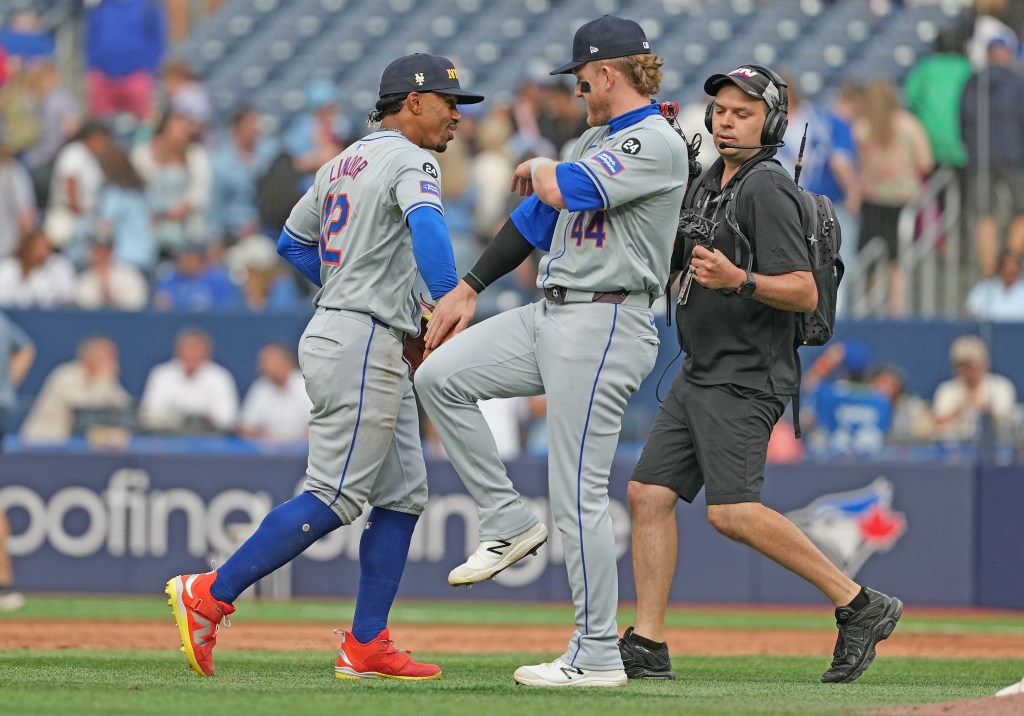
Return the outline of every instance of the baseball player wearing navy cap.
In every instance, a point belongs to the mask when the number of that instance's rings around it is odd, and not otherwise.
[[[214,675],[212,652],[221,620],[236,610],[232,603],[247,587],[294,558],[321,537],[359,518],[367,501],[372,506],[360,544],[360,576],[352,630],[344,632],[334,673],[339,678],[437,679],[442,675],[438,666],[417,662],[392,642],[386,622],[406,563],[411,535],[427,499],[427,481],[409,365],[403,361],[403,339],[420,331],[421,306],[412,289],[419,272],[436,300],[456,285],[453,251],[444,221],[437,162],[427,149],[444,152],[460,121],[457,104],[480,102],[484,97],[461,88],[456,68],[447,58],[419,53],[397,59],[384,70],[377,104],[367,121],[381,125],[319,169],[312,187],[294,206],[279,240],[278,251],[320,288],[314,299],[316,310],[299,342],[299,362],[313,407],[309,427],[309,455],[303,493],[269,512],[255,533],[216,571],[178,576],[168,581],[167,591],[190,667],[200,676]]]
[[[487,580],[544,544],[549,530],[524,504],[507,474],[476,402],[481,399],[546,394],[548,398],[549,485],[552,516],[561,536],[575,609],[575,630],[565,652],[552,662],[518,668],[514,678],[521,684],[556,687],[625,685],[627,679],[617,646],[617,551],[609,512],[608,481],[626,402],[654,366],[659,342],[650,305],[667,284],[669,261],[688,175],[687,148],[650,99],[660,88],[662,60],[654,55],[639,24],[609,15],[583,25],[574,37],[572,61],[555,71],[576,75],[576,96],[584,101],[590,126],[562,162],[536,158],[517,166],[511,190],[530,195],[515,211],[469,274],[437,305],[427,331],[427,347],[435,349],[415,374],[418,394],[452,462],[480,509],[480,546],[464,564],[450,571],[449,583],[456,586]],[[549,253],[540,263],[538,286],[544,290],[545,300],[497,315],[462,332],[475,311],[477,294],[493,281],[518,266],[536,247]],[[458,334],[441,345],[452,330]]]

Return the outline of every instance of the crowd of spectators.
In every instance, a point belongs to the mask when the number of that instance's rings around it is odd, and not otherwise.
[[[169,42],[164,3],[154,0],[88,3],[83,15],[83,76],[62,77],[52,36],[33,13],[15,13],[0,38],[0,307],[252,312],[308,310],[312,287],[276,255],[275,242],[287,213],[318,167],[364,133],[361,108],[344,106],[331,82],[312,80],[304,89],[305,109],[271,135],[258,111],[243,105],[220,117],[200,78]],[[848,303],[858,250],[874,240],[883,242],[891,259],[884,276],[892,316],[902,315],[896,224],[902,209],[915,200],[934,167],[951,167],[961,173],[976,249],[972,256],[981,280],[965,302],[964,315],[984,320],[1024,321],[1024,282],[1020,279],[1024,232],[1024,79],[1020,71],[1019,34],[1024,20],[1003,0],[979,0],[963,23],[938,36],[934,52],[922,59],[901,88],[887,81],[847,82],[834,90],[827,105],[804,98],[798,82],[790,80],[790,124],[778,159],[793,171],[805,125],[808,131],[800,185],[833,198],[843,230],[848,273],[841,305]],[[505,98],[463,107],[459,138],[439,159],[445,211],[459,271],[468,269],[520,198],[508,193],[508,177],[518,161],[531,156],[559,157],[567,144],[587,128],[583,107],[563,79],[550,76],[545,62],[537,58],[521,69],[517,84]],[[284,440],[261,415],[272,409],[291,417],[280,430],[295,439],[307,407],[290,350],[268,345],[260,354],[259,390],[240,404],[231,374],[213,364],[207,336],[180,336],[173,361],[154,370],[134,417],[140,430],[207,431]],[[891,365],[860,365],[857,371],[840,359],[827,388],[807,385],[806,427],[814,439],[853,453],[881,443],[840,415],[875,413],[882,442],[941,438],[944,422],[938,406],[904,394],[904,369]],[[50,395],[56,390],[66,403],[103,393],[93,409],[117,409],[116,347],[99,338],[82,345],[77,359],[51,376],[23,429],[26,438],[37,436],[36,425],[63,433],[74,428],[74,417],[36,419],[36,411],[69,410]],[[543,400],[489,406],[511,451],[542,452]],[[533,258],[480,296],[481,315],[537,299]],[[703,133],[704,97],[682,109],[681,123],[688,134]],[[200,404],[215,393],[225,415],[201,411]],[[180,18],[169,18],[173,37],[181,38]]]

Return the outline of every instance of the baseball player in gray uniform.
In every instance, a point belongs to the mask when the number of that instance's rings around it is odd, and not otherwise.
[[[234,611],[233,601],[250,585],[296,557],[317,539],[359,517],[367,500],[372,507],[360,545],[360,576],[352,631],[343,633],[335,673],[338,678],[436,679],[442,675],[438,666],[418,663],[391,641],[386,622],[404,569],[412,532],[428,496],[410,368],[403,360],[403,339],[419,331],[421,308],[412,291],[419,270],[435,300],[457,284],[451,244],[443,218],[436,159],[425,149],[444,151],[460,120],[457,104],[483,101],[483,96],[461,89],[455,67],[446,58],[418,53],[394,61],[382,74],[379,102],[368,120],[381,128],[353,144],[318,171],[313,186],[291,211],[278,245],[279,252],[321,288],[315,298],[316,310],[299,342],[300,365],[312,405],[307,473],[303,493],[271,511],[255,533],[217,571],[174,577],[166,589],[189,663],[197,675],[213,676],[212,652],[221,620]]]
[[[511,188],[530,195],[510,218],[469,274],[437,306],[427,331],[427,349],[435,349],[416,374],[417,392],[451,460],[480,509],[480,548],[448,576],[453,586],[489,579],[545,543],[548,530],[523,503],[508,477],[476,401],[480,399],[546,394],[548,399],[549,491],[554,522],[560,531],[575,608],[576,629],[564,654],[551,663],[521,667],[514,673],[517,683],[539,686],[621,686],[627,680],[616,644],[617,568],[607,486],[626,402],[654,366],[659,342],[650,306],[667,284],[670,256],[688,174],[687,148],[650,100],[660,87],[662,60],[652,54],[643,30],[633,21],[606,16],[581,26],[574,37],[572,61],[552,74],[576,74],[576,95],[586,103],[590,128],[576,143],[564,163],[536,158],[516,168]],[[543,301],[500,314],[460,333],[475,311],[476,295],[498,277],[516,267],[536,247],[549,252],[540,265],[538,283],[546,295]]]

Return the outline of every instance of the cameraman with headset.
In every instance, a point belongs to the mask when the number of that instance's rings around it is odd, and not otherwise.
[[[835,605],[839,635],[831,668],[822,675],[822,682],[848,682],[858,678],[874,659],[875,645],[890,634],[902,612],[902,602],[856,584],[827,559],[800,529],[782,515],[760,503],[769,436],[788,403],[799,391],[799,360],[796,349],[796,315],[815,308],[818,293],[810,270],[801,204],[796,184],[773,158],[787,128],[787,86],[769,67],[749,65],[709,77],[703,88],[713,99],[704,119],[720,157],[686,195],[672,270],[685,270],[676,311],[680,342],[687,356],[660,409],[627,489],[633,526],[632,549],[638,608],[636,627],[629,627],[618,644],[629,678],[675,679],[664,637],[664,618],[678,552],[675,507],[679,498],[690,503],[704,486],[709,523],[723,535],[748,545],[815,585]],[[736,196],[737,182],[761,162],[772,162],[771,171],[755,171]]]

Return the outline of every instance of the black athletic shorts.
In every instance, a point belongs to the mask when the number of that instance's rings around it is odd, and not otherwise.
[[[689,383],[680,374],[674,381],[656,417],[631,479],[641,483],[660,485],[673,489],[684,501],[692,502],[703,486],[707,505],[761,502],[760,493],[763,482],[768,443],[773,427],[782,415],[791,396],[779,396],[736,385],[701,386]]]

